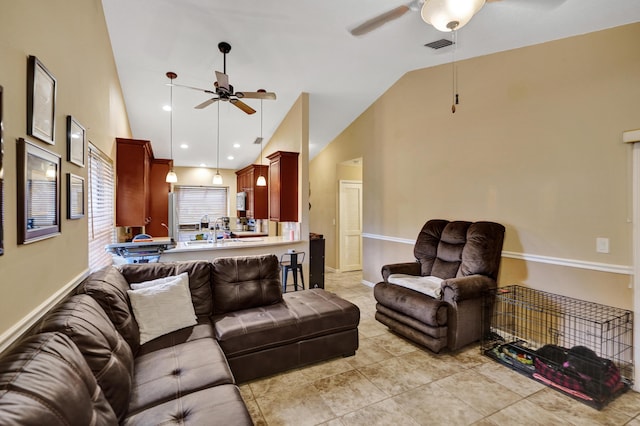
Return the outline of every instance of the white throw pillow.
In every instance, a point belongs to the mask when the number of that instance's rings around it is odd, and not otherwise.
[[[197,321],[190,293],[188,276],[185,272],[165,282],[148,287],[131,290],[128,290],[134,316],[138,323],[140,332],[140,343],[143,344],[158,337],[179,329],[195,325]]]
[[[178,277],[182,278],[187,277],[188,281],[188,276],[187,271],[183,273],[176,276],[170,276],[156,279],[139,283],[131,283],[130,288],[134,290],[151,287],[175,281]]]
[[[441,284],[443,279],[433,276],[418,276],[403,274],[391,274],[387,280],[390,283],[404,287],[421,293],[437,299],[441,299]]]

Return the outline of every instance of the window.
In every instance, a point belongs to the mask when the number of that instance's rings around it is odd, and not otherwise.
[[[198,187],[190,186],[175,186],[174,191],[176,195],[176,207],[178,224],[200,223],[200,219],[207,214],[212,222],[216,217],[228,216],[228,206],[228,189],[219,187],[206,187],[202,186]]]
[[[88,231],[89,269],[94,271],[112,263],[111,255],[105,250],[105,246],[115,241],[114,208],[114,168],[111,160],[93,145],[89,143],[88,156],[88,173],[89,177],[88,188],[89,192],[88,201]]]

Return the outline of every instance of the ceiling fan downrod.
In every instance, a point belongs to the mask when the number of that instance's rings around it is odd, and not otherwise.
[[[226,74],[226,54],[230,52],[232,46],[228,43],[223,41],[218,44],[218,48],[221,53],[223,53],[223,73]]]

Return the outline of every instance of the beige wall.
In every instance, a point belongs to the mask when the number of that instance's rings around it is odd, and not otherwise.
[[[265,164],[269,161],[266,157],[275,152],[280,151],[299,152],[298,163],[299,167],[298,180],[299,193],[298,202],[298,212],[300,225],[300,234],[302,239],[307,239],[309,231],[308,209],[309,173],[307,165],[309,161],[309,93],[301,93],[264,148]],[[270,235],[281,235],[281,230],[276,231],[276,223],[270,221]]]
[[[4,89],[4,208],[5,254],[0,257],[0,333],[7,333],[12,326],[57,292],[86,273],[88,262],[87,249],[88,229],[86,217],[80,220],[66,220],[66,173],[70,172],[87,178],[87,168],[81,168],[66,161],[66,115],[72,115],[87,128],[88,139],[113,158],[115,137],[130,137],[130,131],[100,0],[32,0],[3,2],[0,17],[0,82]],[[62,156],[61,235],[26,245],[17,245],[16,143],[21,136],[40,146]],[[26,111],[27,55],[36,55],[57,79],[55,145],[49,145],[26,136]]]
[[[381,264],[411,257],[412,245],[390,242],[388,238],[414,240],[422,224],[429,218],[492,220],[503,223],[507,229],[504,251],[580,262],[628,266],[632,265],[631,184],[630,148],[621,142],[622,131],[639,127],[638,106],[640,96],[640,23],[458,62],[460,102],[456,114],[451,113],[451,64],[408,72],[311,162],[312,200],[311,227],[335,238],[336,164],[351,158],[363,156],[364,232],[376,237],[364,239],[364,280],[377,283]],[[631,309],[632,303],[631,276],[511,259],[502,262],[501,285],[517,283]],[[610,237],[611,253],[595,253],[595,237]]]
[[[309,223],[311,232],[323,234],[325,239],[325,266],[331,269],[339,269],[339,250],[337,238],[337,225],[339,220],[337,208],[339,181],[342,177],[340,163],[362,157],[367,149],[367,140],[373,136],[373,122],[371,116],[364,113],[346,129],[329,145],[309,163],[309,180],[311,191],[309,198],[311,206]],[[362,191],[366,193],[366,182],[364,182]]]

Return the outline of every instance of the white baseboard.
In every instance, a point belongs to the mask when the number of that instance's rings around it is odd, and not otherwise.
[[[10,346],[34,325],[52,308],[61,301],[68,295],[89,275],[89,270],[88,268],[53,294],[28,314],[10,328],[0,335],[0,353],[4,351]]]
[[[516,252],[508,251],[502,251],[502,257],[539,263],[556,265],[574,268],[584,269],[626,275],[634,275],[634,271],[632,266],[603,263],[562,258]],[[414,245],[416,240],[384,236],[383,235],[363,233],[361,237],[372,239],[405,244]]]
[[[374,287],[376,283],[371,282],[366,280],[362,280],[361,283],[366,286],[373,288]]]

